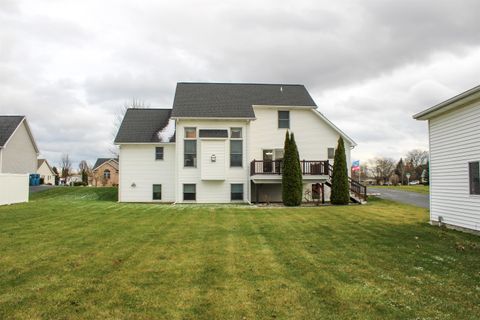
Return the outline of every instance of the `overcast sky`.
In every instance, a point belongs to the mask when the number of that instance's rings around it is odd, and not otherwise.
[[[479,84],[480,66],[480,0],[454,1],[387,0],[318,1],[247,0],[235,1],[134,1],[0,0],[0,114],[22,114],[27,116],[43,156],[56,165],[63,153],[69,153],[75,161],[86,159],[92,162],[98,157],[109,156],[115,115],[121,106],[134,98],[143,101],[151,107],[171,107],[176,83],[184,81],[300,83],[307,87],[322,112],[358,143],[352,158],[364,160],[376,156],[401,157],[409,148],[428,148],[426,123],[412,120],[413,114]]]

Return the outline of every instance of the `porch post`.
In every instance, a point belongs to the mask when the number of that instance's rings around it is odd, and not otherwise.
[[[325,204],[325,200],[324,189],[324,183],[321,183],[321,189],[322,199],[321,197],[322,204]]]

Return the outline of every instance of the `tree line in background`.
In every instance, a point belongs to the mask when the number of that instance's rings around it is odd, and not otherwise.
[[[55,185],[59,185],[61,182],[65,183],[73,176],[80,176],[80,179],[75,180],[74,185],[83,185],[87,186],[93,177],[93,169],[91,165],[85,160],[80,161],[79,165],[78,170],[73,169],[73,164],[68,154],[64,154],[62,157],[58,169],[56,166],[52,167],[52,171],[56,174],[55,179]]]
[[[369,160],[367,163],[360,166],[360,179],[362,183],[379,184],[406,185],[412,182],[416,183],[429,184],[429,155],[428,151],[417,149],[413,149],[397,161],[391,158],[385,157],[379,157]],[[358,179],[358,172],[356,172],[351,175]]]

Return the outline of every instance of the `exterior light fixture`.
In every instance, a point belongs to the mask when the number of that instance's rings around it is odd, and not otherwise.
[[[213,154],[211,156],[211,162],[216,162],[216,156],[217,155]]]
[[[133,188],[137,187],[136,186],[135,182],[132,182],[131,187]]]

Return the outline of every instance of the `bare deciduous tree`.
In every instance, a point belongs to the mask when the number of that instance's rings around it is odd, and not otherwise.
[[[376,179],[377,183],[381,182],[386,183],[389,179],[395,168],[395,161],[390,158],[381,158],[379,157],[369,161],[369,171],[374,178]]]
[[[88,181],[89,179],[92,175],[92,169],[88,162],[84,160],[81,160],[79,164],[79,171],[82,177],[82,182],[88,185],[89,181]]]
[[[419,166],[424,165],[428,162],[429,156],[429,155],[428,151],[418,149],[414,149],[410,151],[409,151],[406,156],[406,161],[412,164],[413,167],[415,168]]]
[[[411,175],[411,180],[419,180],[424,169],[429,159],[429,155],[428,151],[417,149],[413,149],[407,153],[406,158],[406,163],[407,163],[406,167]]]
[[[140,108],[149,108],[150,106],[143,101],[134,99],[133,98],[131,102],[126,102],[120,107],[116,110],[115,115],[112,132],[112,141],[114,140],[118,132],[124,117],[127,110],[133,108],[133,109]],[[110,151],[114,157],[118,157],[118,149],[115,145],[110,148]]]
[[[69,154],[64,154],[61,159],[61,177],[67,179],[70,175],[71,177],[72,169],[72,163],[69,157]]]

